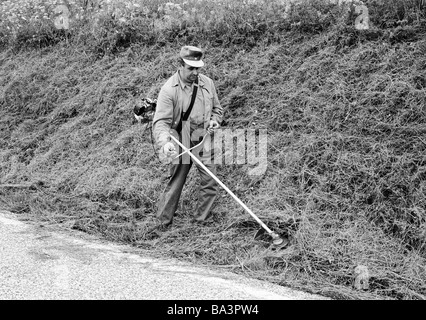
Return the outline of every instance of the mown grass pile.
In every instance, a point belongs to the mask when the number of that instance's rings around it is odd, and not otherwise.
[[[343,299],[424,299],[426,292],[425,248],[426,232],[426,49],[423,1],[393,1],[390,7],[382,1],[366,1],[374,28],[360,32],[353,28],[352,12],[344,14],[341,7],[318,0],[285,9],[285,5],[270,1],[245,4],[246,11],[229,2],[192,1],[179,9],[156,2],[150,7],[147,2],[128,11],[145,14],[117,18],[110,12],[97,21],[95,29],[84,19],[62,34],[47,23],[34,37],[18,30],[8,33],[1,28],[4,46],[0,56],[0,206],[28,217],[69,228],[101,234],[107,238],[132,244],[150,252],[217,266],[276,283]],[[160,163],[153,153],[149,128],[132,122],[132,106],[141,97],[155,98],[161,86],[177,67],[176,55],[181,45],[190,42],[206,49],[206,74],[215,80],[225,112],[225,127],[232,128],[268,129],[268,166],[265,174],[254,176],[247,175],[248,165],[221,165],[217,176],[272,228],[288,236],[292,245],[285,251],[271,251],[267,239],[253,239],[259,227],[223,189],[215,207],[214,223],[203,227],[193,225],[190,221],[195,206],[198,178],[194,169],[190,174],[173,227],[157,237],[146,238],[142,223],[155,213],[156,201],[164,186],[168,168]],[[359,265],[367,266],[370,272],[370,289],[362,291],[354,289],[354,268]],[[211,16],[185,15],[191,7]]]

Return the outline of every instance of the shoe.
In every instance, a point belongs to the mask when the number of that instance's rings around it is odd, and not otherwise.
[[[201,226],[204,226],[211,225],[213,221],[214,220],[210,218],[206,220],[198,220],[194,218],[192,218],[191,221],[191,223],[193,223],[197,224]]]
[[[143,225],[144,233],[146,234],[150,233],[154,231],[164,231],[171,225],[169,224],[165,224],[160,221],[161,220],[155,219],[148,219]]]

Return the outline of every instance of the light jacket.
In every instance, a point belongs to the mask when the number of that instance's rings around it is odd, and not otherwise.
[[[184,98],[183,90],[180,84],[179,73],[177,72],[170,77],[162,87],[158,96],[156,110],[153,120],[153,133],[157,148],[162,148],[164,144],[171,140],[170,135],[171,129],[176,129],[182,116],[182,109],[185,113],[189,106],[189,102],[185,103]],[[199,84],[197,95],[204,94],[204,129],[207,129],[210,120],[216,120],[220,125],[223,115],[223,109],[220,104],[213,80],[204,75],[199,74],[198,78]]]

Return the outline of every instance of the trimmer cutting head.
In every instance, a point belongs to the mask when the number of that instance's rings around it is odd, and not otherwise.
[[[282,244],[284,242],[284,238],[283,240],[279,235],[274,232],[272,234],[271,232],[272,241],[273,245],[277,245],[277,246]]]
[[[272,244],[271,249],[274,250],[281,250],[287,248],[288,244],[289,246],[289,241],[287,238],[285,239],[281,237],[277,234],[274,232],[273,232],[270,234],[272,238]]]
[[[269,235],[272,239],[271,247],[269,247],[273,250],[279,250],[287,248],[290,243],[289,239],[285,237],[285,238],[281,237],[280,235],[275,232],[273,232],[269,233]],[[270,238],[266,235],[268,235],[266,231],[262,228],[260,229],[259,229],[255,235],[254,239],[259,239],[268,240],[269,242]]]

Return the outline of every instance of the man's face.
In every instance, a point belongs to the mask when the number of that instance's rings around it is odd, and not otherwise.
[[[189,84],[191,84],[197,79],[199,72],[199,70],[200,68],[193,67],[186,64],[184,64],[181,68],[181,76],[183,81]]]

